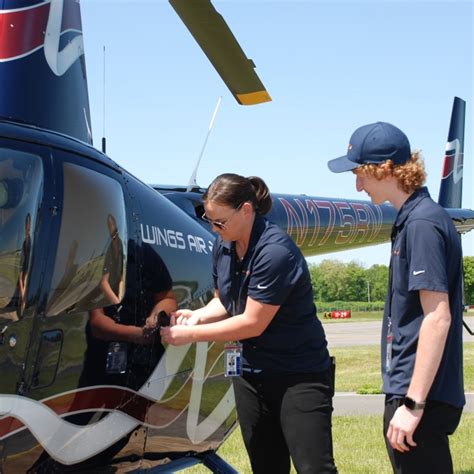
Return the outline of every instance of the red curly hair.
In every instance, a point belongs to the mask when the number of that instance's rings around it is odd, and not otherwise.
[[[393,175],[398,181],[399,187],[405,192],[409,194],[422,187],[426,180],[426,173],[424,163],[420,151],[416,151],[411,154],[411,158],[405,163],[401,165],[394,165],[392,161],[388,160],[381,165],[369,164],[362,165],[353,170],[354,174],[361,175],[372,176],[379,180],[381,180],[388,176]]]

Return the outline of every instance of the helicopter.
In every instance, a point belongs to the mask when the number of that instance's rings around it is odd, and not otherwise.
[[[103,469],[172,472],[200,462],[214,472],[237,472],[215,452],[237,425],[232,384],[223,376],[223,344],[201,343],[177,347],[164,347],[156,335],[143,329],[148,317],[156,315],[165,326],[169,312],[178,307],[200,308],[212,298],[214,289],[210,269],[214,234],[203,218],[201,195],[206,189],[145,184],[102,152],[93,147],[80,4],[73,0],[30,1],[14,0],[3,2],[0,30],[0,73],[4,82],[0,92],[0,351],[0,472],[86,472]],[[274,206],[268,217],[290,234],[306,256],[388,242],[396,211],[389,205],[374,205],[367,201],[273,193]],[[205,52],[238,102],[244,105],[266,102],[271,98],[225,22],[208,0],[169,0]],[[460,233],[474,228],[474,211],[461,208],[465,104],[457,97],[454,102],[439,202],[446,206]]]

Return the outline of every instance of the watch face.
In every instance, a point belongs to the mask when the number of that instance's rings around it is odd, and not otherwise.
[[[415,409],[416,403],[414,400],[408,397],[405,397],[404,401],[404,405],[408,408],[412,410]]]
[[[409,397],[405,397],[404,400],[404,404],[408,409],[412,410],[419,409],[423,409],[425,406],[425,402],[418,403],[418,402]]]

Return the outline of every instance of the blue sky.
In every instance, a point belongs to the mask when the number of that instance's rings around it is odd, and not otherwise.
[[[317,196],[367,199],[367,195],[356,193],[352,173],[334,175],[326,167],[327,160],[344,154],[351,132],[360,125],[381,120],[395,124],[408,134],[413,149],[421,149],[425,158],[428,175],[427,185],[436,200],[453,97],[457,95],[467,101],[463,206],[474,209],[472,149],[473,63],[473,3],[469,1],[352,1],[214,0],[213,4],[226,20],[273,98],[273,102],[250,107],[239,106],[166,0],[132,1],[100,0],[81,0],[94,139],[99,148],[104,127],[103,110],[103,45],[106,49],[105,129],[108,155],[137,177],[148,183],[187,184],[207,133],[210,120],[219,95],[223,98],[197,177],[198,184],[205,187],[221,172],[263,176],[272,191]],[[355,259],[367,266],[377,263],[388,263],[388,244],[354,251],[330,254],[326,257],[349,261]],[[474,255],[474,231],[463,238],[464,255]],[[309,260],[318,263],[321,257]]]

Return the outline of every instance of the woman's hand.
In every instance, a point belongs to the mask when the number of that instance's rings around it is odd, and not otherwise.
[[[188,327],[184,325],[175,325],[168,327],[163,327],[160,329],[160,333],[162,341],[163,342],[176,346],[184,345],[193,342],[192,331],[192,327]]]
[[[151,330],[155,329],[158,325],[158,318],[156,313],[154,313],[147,317],[147,318],[145,322],[145,327],[146,329]]]
[[[141,327],[143,328],[136,327],[139,331],[138,333],[132,342],[136,344],[145,345],[149,345],[153,343],[155,339],[157,328],[148,327],[146,326]]]
[[[175,312],[171,313],[171,326],[178,325],[184,325],[191,326],[199,324],[200,320],[199,316],[193,311],[188,309],[180,309]]]

